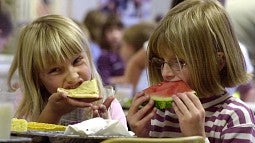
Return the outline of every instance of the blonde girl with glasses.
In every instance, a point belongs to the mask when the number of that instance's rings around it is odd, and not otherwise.
[[[138,136],[153,137],[172,137],[195,136],[203,136],[207,142],[217,142],[221,143],[232,142],[255,142],[254,113],[245,103],[226,92],[226,87],[233,87],[246,82],[250,80],[251,75],[247,74],[244,59],[227,14],[223,7],[218,1],[212,0],[186,0],[171,9],[162,20],[150,38],[148,48],[148,57],[149,59],[148,72],[150,84],[153,85],[163,81],[171,82],[181,80],[187,83],[196,93],[196,95],[191,93],[179,93],[172,96],[173,100],[173,108],[161,110],[154,108],[154,102],[142,92],[135,95],[127,116],[128,122],[131,128]],[[141,104],[148,101],[150,102],[141,108]]]
[[[101,78],[97,72],[90,53],[88,37],[79,27],[75,22],[68,18],[58,15],[49,15],[39,18],[22,28],[19,38],[17,50],[9,72],[9,85],[13,90],[12,79],[16,70],[18,73],[20,81],[19,82],[23,97],[16,111],[15,117],[27,119],[29,121],[33,121],[66,125],[80,122],[86,119],[99,116],[103,118],[110,118],[118,120],[126,127],[126,120],[125,115],[118,101],[111,96],[107,98],[106,97]],[[66,93],[57,92],[57,88],[62,87],[60,88],[72,89],[77,87],[85,81],[91,80],[92,79],[96,79],[100,94],[100,99],[75,99],[67,97]]]

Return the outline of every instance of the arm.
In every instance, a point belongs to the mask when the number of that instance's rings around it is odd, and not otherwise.
[[[75,99],[67,97],[64,93],[58,92],[60,93],[54,93],[49,97],[48,102],[43,110],[39,116],[37,121],[40,122],[48,123],[57,124],[59,123],[60,119],[63,115],[68,113],[72,111],[78,107],[83,108],[87,107],[91,107],[93,102],[97,100],[101,99],[101,97],[96,99]]]
[[[142,48],[142,49],[137,52],[130,60],[128,63],[127,68],[125,71],[125,78],[127,81],[127,82],[132,84],[134,88],[135,87],[136,87],[138,81],[141,74],[143,70],[146,66],[146,50]]]
[[[140,50],[133,56],[131,58],[128,62],[123,76],[118,77],[114,77],[110,79],[110,82],[113,84],[130,84],[134,87],[136,87],[137,84],[141,74],[143,70],[146,66],[146,50],[142,48],[141,50]]]
[[[104,102],[104,103],[97,105],[93,105],[92,107],[93,113],[93,117],[100,117],[106,119],[110,118],[109,117],[108,110],[112,103],[112,102],[115,98],[112,96],[108,96],[110,97],[107,97],[105,101]]]
[[[228,107],[226,108],[233,107],[235,108],[230,108],[229,112],[228,112],[231,120],[228,120],[224,126],[223,127],[219,127],[223,129],[220,134],[221,142],[228,143],[237,142],[248,143],[255,142],[255,133],[254,135],[255,130],[254,125],[255,121],[254,116],[254,112],[246,107],[246,105],[241,103],[238,104],[232,103],[236,105],[235,106],[231,105]],[[209,139],[211,138],[209,137],[208,137]]]

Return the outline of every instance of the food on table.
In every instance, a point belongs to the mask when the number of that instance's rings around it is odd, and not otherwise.
[[[11,131],[22,132],[28,131],[27,130],[28,122],[24,119],[22,119],[12,118],[11,123]]]
[[[74,89],[70,89],[58,88],[58,92],[63,92],[67,94],[67,96],[74,98],[99,98],[99,91],[97,83],[98,82],[94,79],[91,80],[83,82],[80,86]]]
[[[45,123],[33,122],[28,122],[28,130],[32,130],[45,131],[65,131],[66,127],[67,126],[52,124]]]
[[[153,85],[145,89],[144,90],[145,94],[150,96],[153,101],[154,99],[155,106],[156,108],[161,109],[171,108],[173,100],[171,96],[178,93],[189,92],[193,92],[195,93],[186,83],[182,81],[167,82],[163,81],[165,82],[161,82],[155,85]]]
[[[45,123],[33,122],[28,122],[24,119],[21,119],[13,118],[11,124],[11,131],[20,132],[24,132],[28,130],[45,131],[65,131],[66,127],[67,126],[52,124]]]

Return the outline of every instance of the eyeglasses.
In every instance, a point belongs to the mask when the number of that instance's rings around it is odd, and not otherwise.
[[[154,57],[150,59],[151,64],[152,64],[158,69],[162,70],[163,69],[165,64],[166,64],[174,71],[180,71],[186,64],[183,60],[176,58],[178,59],[173,59],[166,61],[163,60],[165,59]]]

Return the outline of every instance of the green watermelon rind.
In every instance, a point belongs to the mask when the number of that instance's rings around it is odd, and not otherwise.
[[[161,109],[171,108],[172,106],[173,99],[170,97],[162,97],[154,95],[153,96],[152,94],[151,99],[154,100],[154,106],[158,109],[163,110]]]
[[[154,106],[158,109],[163,110],[161,109],[172,108],[172,105],[173,101],[172,97],[164,97],[155,95],[151,95],[151,99],[154,100]],[[198,94],[194,91],[188,91],[191,93],[195,95],[196,97],[197,95]]]

